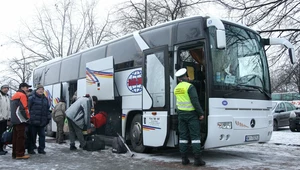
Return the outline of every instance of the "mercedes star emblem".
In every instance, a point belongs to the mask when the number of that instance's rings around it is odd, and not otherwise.
[[[251,119],[250,124],[250,125],[253,129],[255,126],[255,119]]]

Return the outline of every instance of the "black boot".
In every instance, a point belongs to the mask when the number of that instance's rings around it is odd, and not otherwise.
[[[204,166],[206,164],[205,161],[203,161],[200,154],[195,154],[194,161],[194,166]]]
[[[190,160],[188,158],[186,154],[182,154],[182,165],[186,165],[190,163]]]
[[[71,145],[70,148],[70,150],[77,150],[77,147],[73,145]]]

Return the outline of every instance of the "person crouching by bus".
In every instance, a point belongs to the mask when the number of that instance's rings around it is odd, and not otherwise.
[[[175,75],[178,79],[179,83],[174,89],[174,93],[176,97],[176,102],[178,117],[179,141],[179,147],[182,157],[182,164],[185,165],[189,164],[190,162],[187,155],[188,147],[188,140],[190,136],[194,155],[194,166],[202,166],[206,164],[201,157],[201,151],[200,128],[200,124],[199,120],[204,120],[204,113],[202,109],[198,100],[198,96],[195,87],[190,83],[188,83],[189,80],[186,74],[187,71],[184,67],[175,73]]]
[[[19,90],[12,96],[11,103],[11,123],[13,126],[13,136],[12,147],[13,145],[12,158],[15,159],[27,159],[31,156],[25,154],[25,131],[26,123],[30,117],[28,106],[28,99],[26,95],[26,93],[31,86],[26,83],[21,83],[19,86]]]
[[[54,108],[52,112],[52,117],[54,121],[55,121],[57,125],[56,142],[56,143],[60,144],[65,143],[64,140],[64,135],[63,128],[66,115],[65,116],[66,107],[65,100],[62,98],[59,102]]]
[[[47,98],[45,97],[44,92],[44,87],[41,85],[37,85],[36,90],[32,92],[32,94],[29,98],[29,102],[28,106],[29,106],[30,115],[29,128],[31,136],[28,136],[29,143],[28,149],[28,153],[31,154],[35,154],[34,149],[35,144],[37,135],[39,136],[39,145],[37,149],[39,154],[46,154],[45,150],[45,128],[51,119],[51,116],[49,110],[50,106]]]
[[[88,94],[86,96],[78,98],[66,111],[66,116],[68,120],[69,132],[70,146],[70,150],[75,150],[77,149],[75,145],[75,136],[78,139],[82,148],[85,149],[86,145],[86,142],[83,135],[83,131],[87,131],[88,134],[92,133],[91,132],[91,127],[90,118],[92,110],[92,100]]]

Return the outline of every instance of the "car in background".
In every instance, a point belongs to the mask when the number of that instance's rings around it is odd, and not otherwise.
[[[293,112],[291,112],[289,120],[289,126],[291,131],[294,132],[300,132],[300,111],[299,107],[297,107],[295,108],[298,109]]]
[[[286,101],[272,101],[272,105],[273,123],[273,131],[277,131],[279,127],[283,127],[291,125],[290,124],[290,115],[293,113],[295,113],[296,107],[292,104]]]
[[[300,109],[300,100],[294,100],[290,102],[293,104],[299,111]]]

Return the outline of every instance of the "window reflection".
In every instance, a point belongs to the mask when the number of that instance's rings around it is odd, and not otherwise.
[[[239,27],[233,25],[225,24],[226,34],[226,50],[218,50],[215,45],[216,43],[214,38],[215,36],[215,28],[209,28],[211,45],[212,65],[213,83],[214,89],[227,89],[234,86],[239,85],[251,85],[261,87],[269,92],[269,78],[268,71],[267,62],[263,47],[260,42],[260,37],[255,33]]]

